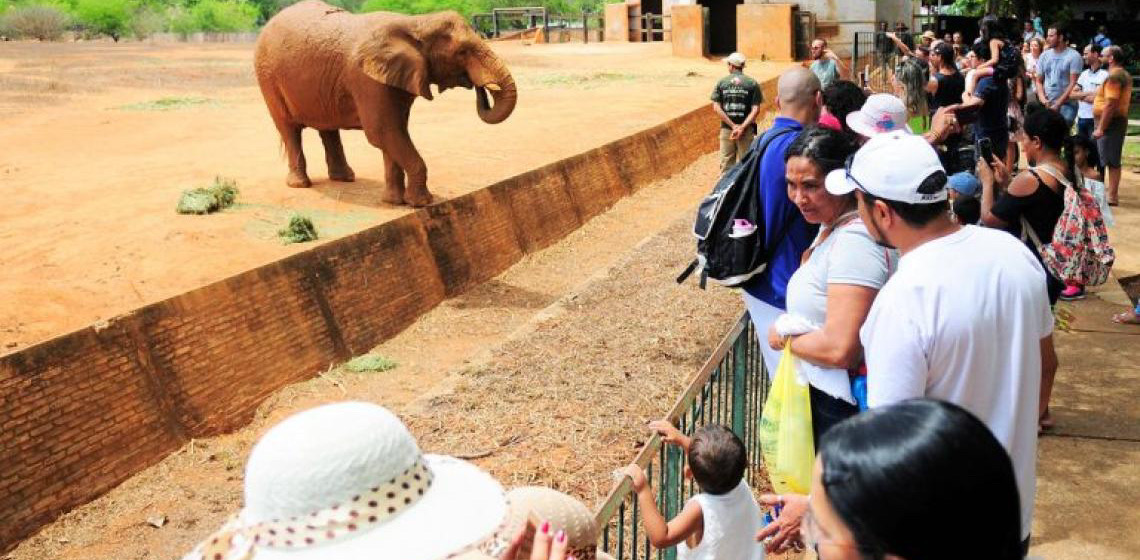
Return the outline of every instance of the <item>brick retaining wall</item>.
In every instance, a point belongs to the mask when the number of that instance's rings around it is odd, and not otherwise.
[[[659,126],[286,258],[0,358],[0,552],[8,549],[60,514],[95,498],[174,451],[190,440],[234,430],[246,424],[264,399],[283,386],[310,378],[330,365],[364,353],[394,335],[442,301],[501,273],[524,255],[552,244],[639,187],[673,174],[716,147],[716,118],[708,105]],[[774,81],[765,86],[767,99],[774,99]]]

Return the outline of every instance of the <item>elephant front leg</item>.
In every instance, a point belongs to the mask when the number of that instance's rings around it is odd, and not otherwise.
[[[382,192],[381,197],[382,201],[390,204],[399,205],[404,204],[405,188],[405,173],[393,157],[385,153],[384,155],[385,169],[385,186]]]
[[[430,205],[433,198],[427,187],[427,172],[425,163],[408,136],[406,130],[402,130],[386,140],[385,158],[391,158],[402,172],[401,177],[400,187],[403,192],[403,201],[411,206],[420,207]],[[406,186],[403,180],[406,173]]]
[[[351,167],[349,166],[345,157],[340,135],[339,130],[323,130],[319,132],[325,151],[326,161],[328,168],[329,178],[334,181],[351,182],[355,181],[355,174]]]

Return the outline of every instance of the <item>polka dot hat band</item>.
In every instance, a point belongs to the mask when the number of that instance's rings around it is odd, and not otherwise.
[[[197,554],[190,557],[204,560],[245,560],[254,558],[256,547],[289,550],[305,548],[333,541],[380,524],[396,516],[416,503],[431,486],[433,477],[432,472],[421,458],[401,474],[343,503],[304,516],[271,521],[242,527],[235,516],[221,529],[202,544]]]

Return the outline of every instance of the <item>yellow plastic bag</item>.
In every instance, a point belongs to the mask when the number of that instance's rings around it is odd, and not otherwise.
[[[814,452],[809,387],[806,383],[801,384],[798,379],[795,365],[797,359],[786,345],[784,349],[763,411],[759,428],[759,439],[766,468],[774,489],[778,493],[808,494],[814,460]]]

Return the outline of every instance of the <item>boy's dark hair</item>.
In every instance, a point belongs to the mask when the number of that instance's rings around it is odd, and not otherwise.
[[[943,200],[939,202],[918,204],[905,203],[893,200],[880,198],[865,192],[861,191],[865,204],[869,206],[876,200],[881,200],[897,214],[904,222],[913,227],[922,227],[930,223],[936,218],[946,215],[949,209],[948,201]],[[926,178],[920,185],[916,191],[922,194],[932,194],[945,188],[948,178],[944,171],[936,171]]]
[[[726,494],[739,484],[747,467],[747,453],[741,440],[729,429],[720,425],[710,424],[697,429],[692,437],[689,449],[688,462],[691,471],[702,491],[714,495]]]
[[[980,202],[977,198],[964,196],[960,196],[952,203],[953,212],[958,218],[959,223],[965,225],[975,225],[979,223],[981,215]]]
[[[846,116],[850,113],[860,109],[864,103],[867,96],[863,89],[853,82],[844,80],[837,80],[822,91],[823,103],[831,114],[839,121],[844,131],[850,134],[854,134],[846,122]]]
[[[1086,153],[1086,164],[1091,167],[1100,169],[1101,165],[1098,148],[1095,141],[1084,135],[1077,135],[1072,137],[1073,147],[1079,147],[1084,149]]]
[[[970,48],[975,54],[979,60],[979,62],[983,62],[989,60],[991,56],[991,52],[989,45],[986,41],[980,41]]]

